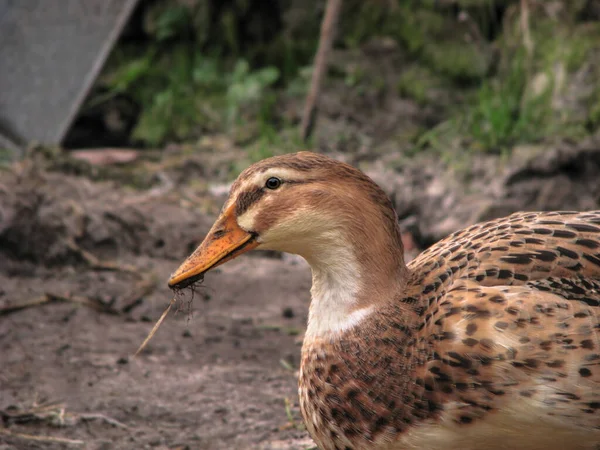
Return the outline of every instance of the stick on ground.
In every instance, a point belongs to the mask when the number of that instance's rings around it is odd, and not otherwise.
[[[36,442],[53,443],[58,443],[70,445],[76,445],[78,446],[85,445],[85,441],[49,436],[45,436],[33,435],[18,433],[14,433],[4,428],[0,427],[0,435],[16,438],[22,440],[32,441]]]
[[[98,300],[83,296],[79,296],[67,294],[65,295],[55,293],[47,292],[42,295],[33,299],[18,303],[4,306],[0,306],[0,316],[11,314],[28,308],[44,305],[69,302],[83,305],[100,312],[114,315],[118,315],[119,311],[115,310],[109,305],[107,305]]]

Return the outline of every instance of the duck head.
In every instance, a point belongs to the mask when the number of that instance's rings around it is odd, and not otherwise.
[[[202,278],[207,271],[253,249],[273,250],[297,254],[306,259],[313,271],[313,303],[316,297],[336,297],[348,306],[369,303],[369,299],[384,295],[391,289],[396,289],[406,271],[400,234],[394,209],[386,194],[366,175],[349,165],[316,153],[300,152],[266,159],[255,164],[243,171],[234,183],[220,215],[196,251],[174,272],[169,281],[170,288],[183,288]]]

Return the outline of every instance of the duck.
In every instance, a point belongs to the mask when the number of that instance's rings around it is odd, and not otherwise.
[[[312,273],[311,298],[298,378],[299,405],[308,432],[321,450],[390,450],[549,449],[592,450],[600,448],[600,211],[576,212],[522,212],[462,229],[433,245],[406,265],[397,214],[385,191],[359,169],[321,154],[306,151],[267,158],[246,168],[233,183],[220,215],[197,249],[173,272],[167,285],[177,291],[200,281],[207,272],[251,250],[272,250],[300,255],[309,263]]]

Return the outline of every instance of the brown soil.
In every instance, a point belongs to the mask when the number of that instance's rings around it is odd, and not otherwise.
[[[165,280],[209,228],[214,216],[200,211],[214,211],[221,199],[211,200],[208,206],[198,199],[208,199],[207,186],[178,186],[139,192],[112,182],[92,182],[87,178],[52,172],[29,162],[2,174],[0,192],[0,343],[2,347],[0,373],[0,449],[76,448],[97,449],[305,449],[313,446],[301,426],[296,395],[296,371],[299,361],[299,342],[306,319],[311,274],[303,261],[271,255],[245,256],[211,273],[193,295],[188,291],[178,302],[177,313],[171,313],[141,356],[132,356],[172,297]],[[183,168],[194,167],[193,158],[161,173],[172,181]],[[206,159],[197,167],[211,167]],[[204,175],[196,173],[196,184]]]

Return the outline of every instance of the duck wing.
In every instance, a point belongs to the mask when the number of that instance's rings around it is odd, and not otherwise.
[[[417,383],[424,387],[424,396],[442,411],[441,416],[428,427],[420,426],[406,439],[414,444],[436,449],[436,438],[441,448],[472,448],[473,441],[481,436],[481,449],[489,445],[490,435],[496,434],[504,439],[505,448],[556,448],[593,448],[600,440],[600,211],[586,212],[520,213],[501,219],[476,225],[453,234],[424,252],[408,266],[413,273],[404,302],[412,303],[423,320],[419,325],[420,345],[428,356],[415,372]],[[520,446],[524,442],[532,442],[532,446]],[[447,446],[450,441],[458,446]]]

